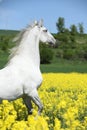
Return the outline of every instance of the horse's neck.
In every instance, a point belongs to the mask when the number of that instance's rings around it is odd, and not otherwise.
[[[19,53],[18,56],[22,58],[23,61],[24,59],[24,62],[28,62],[26,63],[28,64],[33,63],[35,66],[39,67],[40,66],[40,62],[39,47],[39,41],[38,37],[36,37],[31,34],[26,38],[23,38],[23,40],[21,42],[19,50],[18,49]],[[31,63],[27,63],[29,62]]]
[[[27,37],[26,41],[23,42],[23,45],[24,55],[30,59],[31,61],[32,59],[32,61],[35,65],[39,65],[40,63],[39,49],[39,41],[38,37],[33,36],[35,35],[30,34],[28,38]],[[24,43],[25,42],[27,43]],[[25,46],[25,44],[26,44],[26,45]]]

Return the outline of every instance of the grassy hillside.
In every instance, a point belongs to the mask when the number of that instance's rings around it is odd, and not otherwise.
[[[87,43],[87,34],[82,34],[84,35],[77,35],[76,38],[76,42],[80,43],[78,44]]]
[[[0,36],[3,35],[5,36],[10,35],[15,35],[20,31],[14,30],[0,30]]]

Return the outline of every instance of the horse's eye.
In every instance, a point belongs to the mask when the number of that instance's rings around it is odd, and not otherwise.
[[[47,30],[43,30],[43,32],[47,32]]]

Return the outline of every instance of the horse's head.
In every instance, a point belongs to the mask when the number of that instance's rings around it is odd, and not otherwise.
[[[39,34],[39,40],[44,43],[54,44],[52,45],[54,45],[56,41],[52,35],[43,25],[43,21],[41,19],[39,23],[35,21],[36,27],[36,31],[37,29],[36,34]]]

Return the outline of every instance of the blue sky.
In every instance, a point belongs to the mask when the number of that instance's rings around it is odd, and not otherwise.
[[[44,24],[50,32],[55,33],[57,32],[56,25],[57,19],[60,17],[64,17],[65,21],[65,25],[68,29],[72,24],[78,25],[78,23],[83,23],[84,29],[85,27],[85,31],[87,34],[87,0],[0,0],[0,29],[6,29],[19,30],[25,28],[27,24],[28,24],[34,20],[40,20],[42,18],[44,20]]]

